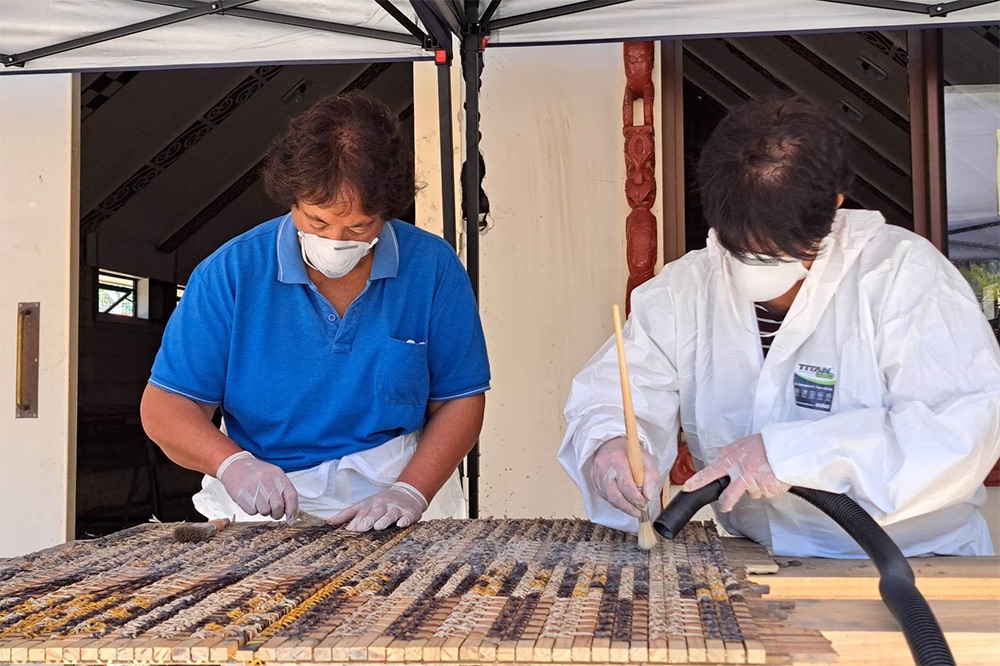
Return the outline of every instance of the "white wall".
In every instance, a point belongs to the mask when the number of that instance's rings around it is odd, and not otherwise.
[[[564,428],[562,411],[572,377],[612,332],[611,303],[624,301],[624,224],[621,44],[560,48],[543,47],[489,50],[483,75],[482,144],[487,174],[484,186],[492,204],[491,229],[481,239],[481,307],[493,374],[481,444],[481,508],[483,516],[552,517],[584,515],[579,494],[555,461]]]
[[[14,556],[58,544],[70,537],[73,523],[75,474],[78,286],[79,75],[0,76],[0,238],[0,475],[0,557]],[[39,401],[37,419],[15,419],[16,303],[40,301]]]

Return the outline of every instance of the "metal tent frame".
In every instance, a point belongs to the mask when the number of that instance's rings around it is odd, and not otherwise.
[[[481,14],[479,0],[409,0],[409,4],[424,27],[417,26],[392,0],[371,0],[402,27],[405,32],[383,30],[248,8],[255,0],[130,0],[134,2],[175,7],[182,11],[16,54],[0,54],[0,62],[6,67],[22,67],[33,60],[209,15],[226,15],[338,34],[350,35],[419,46],[438,64],[438,94],[441,147],[444,238],[458,250],[454,204],[455,196],[451,108],[452,97],[450,71],[453,58],[453,38],[457,38],[464,83],[464,100],[466,115],[464,162],[462,173],[462,212],[466,227],[466,266],[475,297],[479,299],[479,245],[478,222],[480,214],[479,107],[479,75],[488,38],[493,31],[626,3],[631,0],[581,0],[525,13],[495,18],[504,0],[492,0]],[[1000,0],[955,0],[930,4],[908,0],[814,0],[818,2],[852,5],[926,15],[932,18],[945,17],[950,13],[994,3]],[[466,458],[470,518],[479,516],[479,442]]]

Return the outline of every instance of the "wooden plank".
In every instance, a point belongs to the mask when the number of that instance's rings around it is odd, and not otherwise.
[[[732,641],[728,640],[724,642],[726,653],[726,664],[743,664],[747,663],[746,658],[746,649],[744,643],[741,641]]]
[[[822,631],[887,632],[898,632],[898,626],[888,610],[881,601],[861,600],[816,600],[805,599],[796,602],[793,608],[788,611],[787,625],[794,627],[806,627]],[[1000,624],[997,619],[998,606],[996,602],[975,600],[971,601],[933,600],[928,603],[945,633],[955,632],[990,635],[1000,638]]]
[[[387,653],[388,647],[394,640],[391,636],[385,635],[380,635],[369,643],[367,649],[367,656],[369,661],[382,662],[387,661]],[[454,660],[457,661],[457,652]]]
[[[46,650],[44,641],[30,647],[28,651],[28,661],[35,663],[45,662],[45,654]],[[112,661],[114,659],[112,655]]]
[[[153,649],[151,645],[146,644],[136,648],[134,652],[135,660],[140,663],[149,663],[153,661]],[[74,649],[70,648],[64,651],[64,659],[71,664],[79,661],[79,647],[75,647],[76,659],[70,658],[72,653],[69,651]]]
[[[669,662],[669,652],[667,639],[653,639],[649,641],[648,656],[648,661],[651,663],[664,664]]]
[[[627,663],[629,658],[629,642],[612,640],[610,648],[610,663]]]
[[[369,648],[380,636],[380,634],[373,632],[360,635],[352,643],[348,649],[348,661],[368,661]],[[316,660],[315,653],[314,647],[314,660]]]
[[[274,636],[266,640],[256,651],[255,658],[265,662],[277,661],[277,649],[288,639],[283,636]]]
[[[532,662],[535,643],[535,640],[516,640],[515,651],[515,661],[524,663],[528,663]]]
[[[502,640],[497,644],[485,649],[480,648],[480,660],[486,662],[490,662],[494,661],[510,663],[516,661],[516,656],[517,640]]]
[[[448,637],[445,642],[441,647],[441,657],[442,661],[451,662],[455,662],[459,661],[459,656],[460,648],[465,639],[461,637]]]
[[[592,660],[596,663],[604,663],[610,661],[610,656],[611,638],[594,638],[591,647],[591,654]]]
[[[201,642],[201,638],[195,638],[176,641],[171,650],[171,659],[177,663],[184,663],[191,662],[191,648]]]
[[[913,664],[913,659],[901,632],[823,631],[823,635],[830,641],[843,663],[857,664],[864,666],[909,666]],[[946,632],[946,638],[957,663],[963,666],[996,666],[1000,649],[1000,637],[993,635]]]
[[[667,636],[669,653],[668,658],[668,663],[680,663],[684,664],[688,663],[688,655],[686,638],[682,636]]]
[[[479,649],[485,636],[485,632],[471,632],[464,640],[459,650],[459,659],[464,662],[473,662],[478,661]]]
[[[707,662],[720,664],[726,662],[726,650],[724,642],[721,639],[705,638],[706,658]]]
[[[532,660],[539,663],[549,663],[553,661],[553,649],[556,638],[550,637],[540,637],[535,642]]]
[[[219,663],[231,660],[239,646],[239,640],[230,638],[223,641],[215,645],[210,648],[210,661],[214,663]]]
[[[84,641],[77,639],[67,642],[63,648],[61,661],[65,663],[76,663],[80,662],[80,649],[84,642]],[[147,661],[151,660],[152,654],[151,648],[149,651],[149,658]],[[136,660],[139,661],[139,657],[136,656]]]
[[[745,639],[744,644],[746,649],[747,663],[750,664],[764,664],[766,660],[766,651],[763,644],[759,640],[753,639]]]
[[[415,663],[422,660],[423,647],[426,643],[428,639],[415,639],[407,642],[407,643],[404,647],[404,661],[411,663]]]
[[[335,663],[342,663],[348,661],[349,657],[350,648],[356,637],[346,636],[338,636],[331,640],[322,642],[329,651],[329,660]]]
[[[768,599],[862,599],[879,600],[877,570],[869,560],[846,560],[777,558],[781,570],[776,575],[747,575],[751,582],[769,586]],[[928,600],[1000,600],[1000,557],[958,557],[954,558],[912,558],[908,560],[914,570],[917,587]]]
[[[649,660],[649,650],[647,641],[643,640],[644,641],[635,641],[631,642],[629,647],[628,662],[636,664],[650,661]]]
[[[591,645],[593,640],[593,636],[577,636],[572,639],[571,650],[571,658],[573,662],[580,663],[586,663],[591,661]]]
[[[21,641],[12,643],[10,649],[10,661],[17,663],[25,663],[29,661],[29,650],[43,641],[36,639],[27,639]],[[94,661],[96,661],[96,650]]]
[[[700,636],[693,636],[689,635],[686,638],[688,657],[688,661],[692,663],[707,663],[707,656],[705,639]]]
[[[737,537],[723,537],[721,540],[729,560],[734,567],[743,567],[747,574],[773,574],[779,572],[779,563],[770,554],[765,547],[751,540]]]
[[[569,637],[556,637],[552,646],[552,661],[558,663],[567,663],[573,661],[572,652],[573,642],[573,638]]]
[[[89,642],[81,645],[80,652],[81,661],[86,662],[95,662],[99,660],[99,649],[100,641],[96,640],[92,640]],[[160,654],[164,655],[161,661],[167,661],[170,659],[169,654],[169,646],[164,654],[161,648]],[[157,652],[154,645],[154,660],[156,657]],[[14,652],[12,649],[12,660],[14,657]]]
[[[313,661],[313,644],[320,641],[313,639],[304,639],[300,641],[289,640],[276,648],[275,652],[276,660],[282,662],[309,662]]]
[[[424,645],[422,657],[421,661],[431,663],[442,661],[441,654],[442,648],[446,642],[447,638],[440,636],[431,636]]]

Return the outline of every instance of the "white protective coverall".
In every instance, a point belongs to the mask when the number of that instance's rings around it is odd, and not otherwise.
[[[662,479],[675,460],[678,425],[683,427],[698,470],[712,462],[722,447],[746,435],[761,433],[776,478],[789,484],[848,494],[884,527],[907,556],[930,554],[992,555],[988,526],[977,508],[985,502],[984,478],[1000,454],[1000,349],[967,283],[947,259],[922,237],[887,224],[877,212],[841,210],[764,361],[753,305],[734,293],[724,251],[710,232],[707,249],[689,253],[632,292],[632,311],[623,332],[640,440],[657,458]],[[581,491],[589,518],[598,523],[635,532],[636,520],[615,508],[588,487],[582,467],[602,442],[625,433],[615,345],[612,337],[574,378],[565,413],[569,425],[558,458]],[[827,516],[797,497],[787,494],[768,500],[742,499],[730,514],[716,514],[725,529],[763,543],[782,556],[864,557],[863,551]]]

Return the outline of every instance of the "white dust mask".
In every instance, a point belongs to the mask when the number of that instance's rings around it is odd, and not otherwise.
[[[306,264],[329,278],[339,278],[348,274],[359,262],[362,258],[368,254],[377,242],[378,238],[373,239],[370,243],[359,241],[334,240],[298,231],[303,259]]]
[[[744,297],[754,302],[766,302],[785,294],[798,282],[808,276],[808,270],[801,261],[776,258],[765,260],[759,260],[752,258],[739,258],[731,254],[727,255],[735,289]]]

